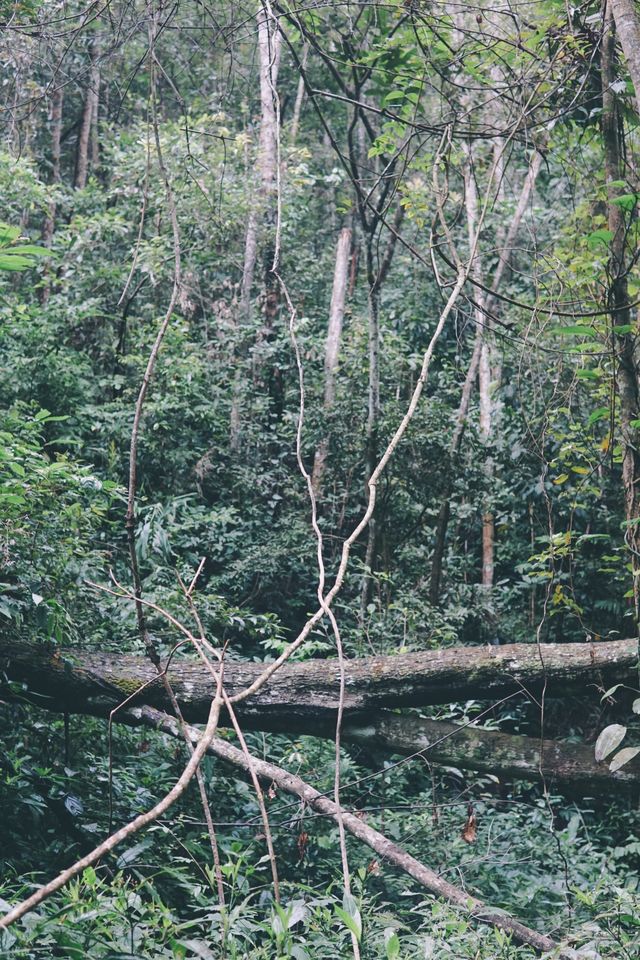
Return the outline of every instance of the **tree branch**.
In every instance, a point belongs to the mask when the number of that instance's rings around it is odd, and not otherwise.
[[[289,794],[298,797],[314,810],[336,820],[341,816],[346,830],[377,853],[382,860],[405,872],[431,893],[448,901],[459,908],[471,919],[500,928],[510,934],[516,942],[530,945],[539,952],[547,952],[557,948],[556,941],[528,927],[501,911],[495,911],[476,897],[452,885],[354,814],[338,807],[334,802],[297,776],[275,765],[254,757],[252,761],[253,767],[260,778]],[[132,720],[176,736],[180,733],[174,720],[154,709],[146,707],[133,713]],[[248,770],[247,760],[243,752],[226,741],[216,737],[209,745],[208,752],[237,768]],[[192,728],[193,742],[200,742],[200,733]],[[559,957],[569,956],[560,952]]]

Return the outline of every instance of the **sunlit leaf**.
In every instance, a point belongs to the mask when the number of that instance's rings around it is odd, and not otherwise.
[[[595,757],[596,761],[600,761],[609,755],[623,740],[627,732],[627,727],[617,724],[612,724],[604,728],[600,734],[595,745]]]
[[[587,425],[590,426],[602,419],[610,415],[610,408],[605,406],[598,408],[592,412],[589,416],[587,420]]]
[[[612,760],[609,766],[610,772],[615,772],[630,761],[640,753],[640,746],[632,747],[625,748],[619,751]]]

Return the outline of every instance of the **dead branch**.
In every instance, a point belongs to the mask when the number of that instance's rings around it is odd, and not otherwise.
[[[546,952],[556,949],[558,945],[551,938],[528,927],[503,912],[496,911],[475,897],[448,882],[354,814],[338,807],[333,801],[312,787],[299,777],[275,765],[254,757],[252,762],[255,771],[266,782],[273,783],[286,793],[298,797],[314,810],[336,820],[340,817],[346,830],[377,853],[382,860],[405,872],[431,893],[448,901],[462,910],[471,919],[500,928],[510,934],[517,942],[531,945],[537,951]],[[145,707],[133,711],[130,720],[178,736],[179,732],[177,725],[169,716],[151,708]],[[248,765],[244,752],[215,736],[207,748],[209,752],[235,767],[247,771]],[[201,742],[200,733],[192,727],[191,734],[196,744]]]

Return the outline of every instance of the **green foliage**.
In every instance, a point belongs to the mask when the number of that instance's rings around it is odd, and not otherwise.
[[[3,517],[2,533],[3,571],[0,599],[0,612],[4,625],[24,636],[32,634],[41,639],[53,639],[59,642],[76,640],[81,636],[91,604],[87,598],[88,588],[83,581],[103,569],[105,552],[104,536],[115,491],[114,482],[99,479],[91,470],[55,452],[56,442],[43,440],[46,433],[54,430],[64,418],[54,417],[46,410],[34,410],[18,405],[0,419],[0,501]]]
[[[470,163],[481,197],[480,262],[490,277],[535,144],[545,159],[485,331],[492,361],[493,435],[483,438],[474,391],[459,454],[451,455],[451,440],[473,345],[478,291],[470,283],[442,333],[414,422],[379,481],[371,595],[362,606],[366,542],[357,541],[337,609],[347,656],[442,649],[455,644],[619,636],[635,630],[621,478],[624,435],[614,346],[637,331],[609,315],[612,239],[605,206],[613,188],[630,252],[639,246],[637,182],[604,182],[601,116],[599,7],[542,0],[508,44],[490,20],[496,11],[460,11],[464,26],[441,6],[395,1],[386,5],[283,7],[281,26],[300,58],[309,30],[308,88],[297,143],[288,132],[299,79],[286,42],[280,60],[279,271],[291,296],[306,387],[300,456],[310,472],[319,442],[328,437],[328,458],[318,506],[328,584],[337,571],[343,542],[363,514],[367,469],[369,275],[383,260],[387,235],[381,224],[367,237],[375,209],[391,223],[397,201],[406,214],[380,297],[380,451],[404,415],[451,279],[449,238],[463,259],[470,254],[465,212]],[[183,588],[203,562],[194,597],[208,639],[231,658],[264,661],[280,655],[317,602],[318,568],[307,491],[295,456],[300,400],[286,299],[271,277],[275,215],[261,237],[248,310],[241,294],[247,223],[262,210],[258,88],[251,14],[237,23],[230,4],[183,4],[168,12],[154,50],[157,130],[153,130],[146,26],[134,5],[92,16],[72,3],[61,27],[57,3],[2,3],[7,69],[0,99],[12,123],[0,161],[4,221],[0,226],[0,628],[12,638],[142,653],[133,606],[88,585],[131,581],[124,521],[133,410],[154,341],[171,296],[175,255],[167,177],[180,233],[181,284],[143,408],[137,457],[136,548],[145,599],[191,624]],[[431,897],[349,840],[353,895],[343,896],[337,827],[268,792],[284,899],[275,905],[253,789],[208,757],[202,767],[219,838],[227,908],[221,910],[201,808],[191,791],[168,817],[80,878],[1,937],[0,952],[20,960],[68,958],[331,958],[348,956],[355,936],[366,958],[531,958],[532,952]],[[355,750],[342,756],[343,802],[443,875],[541,929],[566,933],[585,957],[632,958],[638,941],[637,810],[623,797],[578,802],[511,781],[427,769],[421,758],[398,766]],[[2,898],[13,903],[157,799],[173,784],[185,764],[182,747],[157,734],[118,730],[111,745],[96,720],[71,718],[70,730],[25,703],[25,690],[9,683],[0,718],[6,733],[0,756]],[[324,407],[324,355],[337,233],[356,223],[334,406]],[[334,746],[290,733],[288,737],[248,735],[250,748],[332,792]],[[84,190],[72,188],[93,43],[101,66],[98,159]],[[583,738],[604,724],[622,729],[612,690],[601,722],[599,703],[545,703],[545,735]],[[495,707],[488,725],[540,736],[540,712],[535,702]],[[438,517],[444,496],[451,509],[439,602],[427,599]],[[482,589],[482,517],[495,517],[496,567],[493,590]],[[58,80],[65,86],[59,170],[56,174],[49,97]],[[335,656],[333,633],[321,623],[295,658]],[[147,623],[162,656],[174,647],[177,633],[151,608]],[[442,707],[439,716],[474,723],[487,704],[474,701]],[[460,836],[469,797],[478,815],[478,844],[469,847]],[[432,186],[436,156],[445,205],[443,225]],[[34,242],[53,216],[51,251]],[[621,75],[613,91],[627,109],[630,86]],[[488,182],[502,144],[500,182]],[[640,285],[632,267],[628,295],[638,300]],[[637,133],[626,138],[632,170]]]
[[[284,896],[276,906],[268,889],[269,871],[262,838],[255,835],[259,814],[251,786],[235,780],[218,764],[207,759],[203,772],[218,828],[226,899],[224,911],[217,904],[216,883],[196,794],[187,798],[170,822],[163,821],[95,869],[89,869],[58,896],[3,934],[2,949],[21,960],[64,954],[107,958],[142,955],[155,958],[238,957],[330,958],[348,952],[352,930],[372,958],[442,956],[533,960],[532,951],[516,947],[499,931],[477,928],[464,913],[424,896],[416,886],[361,847],[350,844],[354,896],[344,900],[337,871],[338,839],[335,824],[291,808],[285,796],[268,800]],[[573,946],[595,945],[601,957],[613,960],[632,948],[637,932],[638,886],[628,871],[639,855],[634,834],[637,811],[617,809],[609,802],[578,806],[513,785],[510,802],[500,800],[492,777],[468,782],[477,800],[478,840],[472,848],[459,837],[467,802],[460,799],[461,774],[451,771],[437,778],[433,792],[416,765],[407,764],[370,781],[365,796],[357,782],[362,770],[346,760],[343,772],[346,804],[357,800],[368,822],[444,872],[455,869],[468,888],[531,923],[557,927],[571,922]],[[95,721],[74,719],[72,727],[73,768],[63,764],[63,726],[39,714],[28,745],[15,736],[5,743],[0,796],[15,832],[6,856],[17,865],[18,823],[27,821],[41,848],[38,872],[25,880],[12,871],[4,875],[0,897],[15,899],[57,863],[94,842],[106,826],[105,794],[108,774],[102,728]],[[182,759],[164,737],[119,729],[114,742],[114,815],[119,822],[161,794],[180,770]],[[272,738],[270,758],[297,764],[306,779],[321,770],[320,789],[331,788],[331,748],[309,738]],[[41,748],[42,764],[33,767],[26,754]],[[33,853],[24,842],[19,856],[33,861]],[[303,860],[298,837],[306,832]]]
[[[19,227],[14,227],[4,223],[0,223],[0,271],[21,272],[35,265],[38,257],[49,255],[50,251],[43,247],[32,244],[16,244],[21,232]]]

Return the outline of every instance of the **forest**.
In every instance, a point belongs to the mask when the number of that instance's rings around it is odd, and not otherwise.
[[[18,960],[449,960],[638,960],[640,938],[640,4],[626,0],[0,0],[0,888],[0,957]]]

